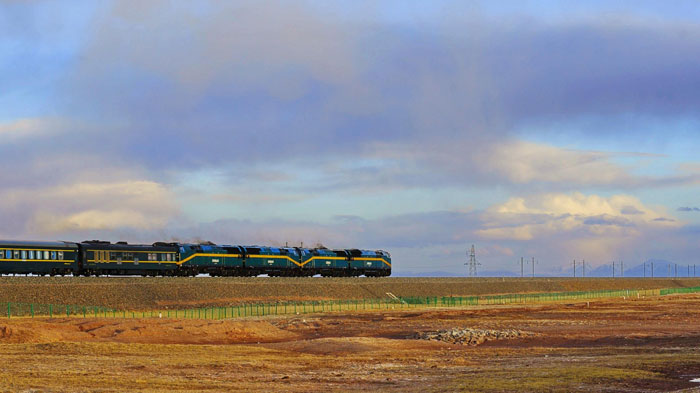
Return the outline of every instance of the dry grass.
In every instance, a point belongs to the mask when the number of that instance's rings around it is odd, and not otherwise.
[[[234,305],[246,302],[263,302],[291,300],[368,299],[387,298],[387,291],[399,296],[462,296],[509,293],[555,292],[624,289],[649,289],[700,286],[700,279],[631,279],[513,278],[481,278],[477,279],[461,278],[267,278],[202,278],[66,277],[0,277],[0,304],[6,302],[53,304],[72,304],[100,306],[131,310],[142,310],[168,308],[186,308]]]
[[[700,335],[700,296],[687,295],[670,297],[638,299],[606,299],[593,302],[565,303],[524,306],[479,307],[466,309],[410,310],[336,314],[240,321],[69,319],[22,319],[0,320],[0,391],[83,392],[223,392],[227,391],[332,392],[365,391],[398,392],[572,392],[660,392],[694,387],[688,380],[700,376],[700,353],[696,348]],[[476,347],[410,339],[417,331],[430,331],[455,327],[486,329],[516,329],[536,333],[525,338],[491,341]]]

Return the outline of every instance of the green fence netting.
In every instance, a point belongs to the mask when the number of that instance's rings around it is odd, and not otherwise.
[[[246,303],[223,307],[215,307],[137,311],[122,310],[97,306],[37,304],[33,303],[5,303],[4,309],[0,311],[0,317],[74,317],[97,318],[172,318],[195,319],[224,319],[235,318],[334,312],[416,308],[421,307],[453,307],[522,304],[531,304],[578,300],[589,300],[601,298],[656,296],[663,295],[693,293],[700,292],[700,287],[640,290],[613,290],[493,295],[429,297],[395,297],[379,299],[337,300],[261,303]]]

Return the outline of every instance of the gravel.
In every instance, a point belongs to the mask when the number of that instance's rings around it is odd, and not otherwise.
[[[439,341],[454,344],[470,345],[475,346],[491,340],[498,340],[519,338],[534,335],[530,333],[513,329],[507,330],[491,330],[464,328],[452,328],[452,329],[429,332],[420,332],[415,334],[412,338],[424,340]]]

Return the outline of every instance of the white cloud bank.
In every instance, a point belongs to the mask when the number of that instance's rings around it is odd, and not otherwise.
[[[164,227],[179,211],[169,190],[161,184],[152,181],[138,180],[122,180],[124,181],[107,182],[75,183],[45,188],[29,188],[8,190],[0,195],[0,209],[15,217],[16,225],[14,229],[7,228],[8,235],[13,236],[25,231],[36,234],[47,235],[64,235],[77,231],[128,229],[137,230],[155,230]]]

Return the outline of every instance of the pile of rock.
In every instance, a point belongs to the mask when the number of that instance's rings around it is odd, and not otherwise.
[[[451,329],[431,332],[419,332],[415,334],[413,338],[427,340],[439,341],[456,344],[471,345],[479,345],[486,341],[504,339],[509,339],[522,337],[532,335],[529,333],[512,329],[506,330],[491,330],[464,328],[455,328]]]

